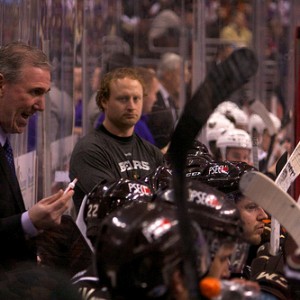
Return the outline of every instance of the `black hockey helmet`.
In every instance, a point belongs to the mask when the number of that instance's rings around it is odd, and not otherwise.
[[[211,258],[213,258],[220,247],[222,245],[226,243],[235,244],[235,252],[231,259],[231,268],[233,272],[238,272],[244,265],[248,252],[248,244],[244,242],[242,225],[238,209],[234,201],[227,201],[227,195],[208,185],[194,180],[192,180],[187,182],[187,208],[189,216],[201,227],[208,247]],[[164,201],[170,203],[175,204],[174,197],[174,192],[171,188],[158,193],[154,201]]]
[[[84,212],[84,219],[87,226],[87,236],[93,243],[97,235],[100,222],[103,218],[126,203],[133,202],[139,202],[144,201],[148,202],[152,200],[153,193],[150,187],[144,182],[137,180],[131,180],[122,178],[117,181],[112,183],[100,183],[94,187],[92,191],[88,194]]]
[[[158,190],[161,190],[166,188],[170,188],[172,185],[172,169],[166,166],[158,166],[153,173],[152,173],[144,179],[145,183],[146,183],[150,186],[154,193]]]
[[[125,204],[121,209],[115,211],[105,218],[102,223],[95,249],[96,257],[96,266],[99,277],[107,280],[107,284],[111,286],[114,296],[122,295],[124,299],[163,299],[169,292],[170,282],[171,276],[175,270],[181,270],[183,258],[182,249],[177,220],[176,207],[167,203],[161,202],[152,203],[141,202]],[[198,265],[199,278],[206,272],[208,266],[204,263],[208,257],[208,254],[205,241],[201,230],[197,224],[193,224],[192,229],[192,235],[194,238],[195,251],[199,254],[199,267]]]
[[[216,162],[208,168],[204,174],[205,176],[203,182],[209,185],[214,187],[220,191],[224,192],[226,194],[226,198],[231,198],[229,197],[231,194],[233,201],[235,197],[240,197],[241,193],[239,187],[239,183],[241,178],[245,173],[256,170],[256,168],[250,165],[245,162],[235,162],[225,161],[223,162]]]
[[[197,140],[194,140],[191,147],[190,148],[187,152],[187,161],[189,161],[191,159],[201,158],[205,158],[210,161],[214,160],[213,159],[213,158],[209,152],[208,148],[204,144]],[[170,160],[169,154],[168,152],[165,154],[165,158],[167,162],[170,166]]]
[[[200,163],[198,167],[196,165],[193,169],[193,172],[186,173],[187,177],[207,184],[218,189],[226,194],[230,192],[239,190],[239,182],[242,175],[247,172],[255,170],[254,167],[244,162],[220,161],[210,161],[212,162],[205,161],[204,165]],[[197,167],[200,170],[197,173]]]
[[[206,184],[193,180],[187,182],[187,209],[190,216],[195,220],[205,233],[207,230],[214,233],[214,236],[220,238],[225,239],[238,240],[242,238],[242,227],[238,210],[235,203],[226,200],[226,195],[214,188]],[[161,201],[161,200],[175,204],[174,197],[174,191],[170,189],[158,193],[155,201]]]
[[[187,157],[185,169],[184,171],[187,179],[196,179],[201,180],[203,176],[204,173],[207,169],[213,162],[212,158],[208,155],[204,154],[206,155],[192,156]]]
[[[207,155],[211,157],[211,154],[210,156],[209,151],[205,144],[197,140],[194,140],[192,145],[190,149],[189,149],[187,153],[187,157],[192,156],[194,157],[199,156]]]

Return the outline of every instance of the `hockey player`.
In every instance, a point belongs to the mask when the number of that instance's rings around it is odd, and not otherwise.
[[[229,202],[225,200],[225,194],[222,193],[208,185],[190,179],[187,184],[188,197],[187,200],[187,206],[189,217],[197,223],[201,227],[208,247],[211,260],[211,264],[207,275],[218,278],[226,278],[230,276],[229,264],[229,260],[235,249],[237,243],[242,243],[242,226],[238,210],[234,203]],[[155,201],[164,201],[174,205],[174,195],[172,189],[166,189],[158,194]]]
[[[176,208],[172,200],[172,190],[164,188],[162,192],[157,195],[154,203],[141,201],[133,203],[128,202],[105,217],[98,228],[99,237],[95,247],[97,272],[92,267],[79,273],[72,280],[86,300],[96,296],[105,299],[109,299],[108,286],[112,299],[170,299],[188,299],[188,292],[184,282],[184,272],[182,268],[183,256],[181,249]],[[192,227],[193,236],[198,257],[199,264],[197,268],[199,275],[199,279],[206,275],[213,276],[219,278],[228,276],[229,268],[228,261],[235,248],[235,243],[241,236],[241,228],[239,216],[234,204],[224,200],[223,194],[196,181],[192,181],[189,186],[189,213],[194,221]],[[213,264],[209,265],[211,255],[213,259]],[[199,225],[204,228],[201,231]]]
[[[152,203],[141,202],[137,203],[127,203],[121,209],[116,210],[102,220],[95,249],[95,268],[91,269],[93,276],[87,270],[80,273],[73,278],[73,282],[80,292],[84,291],[85,299],[111,299],[152,299],[166,299],[171,295],[176,299],[188,299],[188,293],[183,280],[183,270],[182,265],[183,255],[180,244],[180,236],[178,230],[178,223],[175,208],[165,203]],[[199,255],[199,265],[197,269],[199,273],[199,278],[207,271],[206,258],[208,253],[205,253],[206,245],[200,228],[195,224],[193,228],[193,236],[195,240],[195,249]]]
[[[247,130],[249,117],[247,113],[243,110],[235,103],[231,101],[224,101],[217,106],[214,112],[217,112],[222,114],[234,124],[236,129],[237,128]]]
[[[221,157],[219,152],[216,146],[216,142],[217,140],[220,136],[222,134],[227,130],[231,130],[231,129],[235,128],[234,123],[221,113],[219,112],[214,112],[209,118],[206,124],[206,139],[210,152],[216,160],[221,160]]]
[[[148,202],[152,201],[153,191],[149,183],[149,185],[140,180],[133,180],[122,178],[114,182],[106,183],[101,182],[97,185],[94,188],[85,198],[76,221],[77,225],[90,247],[93,250],[101,221],[106,216],[115,210],[130,202],[139,202],[143,201]]]
[[[222,160],[235,161],[241,161],[252,165],[252,143],[250,135],[244,130],[234,128],[236,129],[231,129],[226,131],[217,139],[216,146],[220,151]]]
[[[235,274],[235,276],[241,276],[258,282],[266,298],[264,299],[271,299],[290,300],[289,295],[289,287],[283,271],[284,254],[281,250],[277,256],[271,256],[269,253],[269,239],[270,229],[265,225],[264,220],[268,217],[264,210],[257,204],[246,197],[239,191],[239,182],[244,173],[255,169],[245,163],[219,162],[215,162],[207,165],[201,176],[197,179],[209,184],[226,193],[227,200],[235,202],[239,210],[243,226],[243,230],[246,241],[252,245],[249,252],[245,266],[241,274]],[[221,170],[213,172],[211,170]],[[284,237],[282,240],[284,244]]]

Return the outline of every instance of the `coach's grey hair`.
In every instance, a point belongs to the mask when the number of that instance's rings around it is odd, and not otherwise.
[[[162,55],[157,67],[157,76],[160,80],[163,76],[164,72],[174,70],[178,68],[182,62],[182,60],[181,56],[175,53],[168,52]]]
[[[22,42],[12,42],[6,45],[5,45],[0,48],[0,73],[4,76],[5,80],[11,83],[16,83],[22,79],[22,74],[21,70],[26,65],[39,68],[44,69],[51,71],[51,65],[47,56],[43,51],[35,47],[26,44]]]

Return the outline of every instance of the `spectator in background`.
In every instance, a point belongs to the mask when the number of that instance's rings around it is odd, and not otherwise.
[[[160,84],[156,102],[154,103],[151,114],[149,116],[148,125],[153,135],[156,145],[161,149],[167,146],[177,121],[180,107],[180,89],[182,80],[188,82],[190,78],[189,71],[187,65],[184,65],[185,69],[185,78],[181,78],[181,68],[183,64],[183,61],[181,56],[175,53],[169,53],[169,52],[162,55],[157,68],[157,75]]]
[[[82,121],[83,105],[82,100],[83,102],[82,95],[82,67],[77,65],[74,69],[74,96],[75,116],[75,133],[79,135],[80,136],[82,132]]]
[[[51,89],[48,95],[49,99],[51,103],[51,121],[50,140],[53,141],[63,138],[72,134],[73,126],[73,122],[74,108],[73,104],[72,99],[66,92],[59,89],[56,85],[51,85]]]
[[[154,18],[150,27],[148,36],[150,48],[151,46],[158,47],[178,47],[179,45],[180,30],[182,26],[180,16],[177,11],[178,9],[172,0],[163,0],[159,2],[160,6],[160,10]]]
[[[251,47],[252,45],[252,33],[250,29],[248,27],[247,21],[245,15],[242,11],[234,11],[230,19],[230,20],[229,24],[223,27],[220,32],[220,38],[224,40],[228,40],[229,42],[233,42],[238,46],[242,46]]]
[[[287,81],[288,75],[289,59],[290,45],[291,11],[292,13],[291,5],[291,1],[287,0],[280,0],[276,1],[269,1],[268,6],[268,13],[269,45],[267,54],[269,58],[276,61],[278,68],[278,82],[274,87],[274,91],[281,106],[282,111],[282,115],[281,119],[282,123],[282,127],[284,127],[291,121],[292,113],[289,109],[287,99],[286,101],[288,84]]]
[[[141,137],[149,141],[150,143],[155,144],[154,138],[148,126],[147,122],[148,118],[153,106],[157,99],[157,93],[159,89],[159,83],[154,71],[143,67],[135,68],[139,74],[144,81],[145,85],[145,89],[146,93],[143,100],[143,106],[141,119],[140,119],[135,128],[135,132]]]
[[[219,25],[220,19],[220,13],[221,5],[219,0],[213,0],[209,1],[205,1],[205,12],[206,30],[206,34],[208,38],[218,38],[219,36],[219,31],[220,23]]]
[[[51,126],[51,130],[47,132],[50,142],[53,142],[57,140],[71,135],[73,130],[74,116],[74,104],[71,97],[67,91],[59,87],[60,83],[57,77],[58,72],[60,71],[58,67],[59,63],[56,61],[53,62],[54,67],[53,67],[51,75],[52,79],[51,86],[51,90],[46,95],[46,100],[50,102],[50,120],[48,125]],[[36,145],[38,134],[38,117],[40,117],[36,114],[29,119],[28,126],[28,145],[27,150],[28,152],[36,150],[37,144]]]

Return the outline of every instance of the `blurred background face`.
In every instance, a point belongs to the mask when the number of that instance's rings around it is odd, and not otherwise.
[[[245,15],[241,12],[239,13],[237,13],[234,19],[234,22],[240,27],[246,27],[246,20]]]
[[[92,75],[91,80],[91,87],[93,92],[97,90],[99,86],[101,77],[101,69],[100,67],[96,67]]]
[[[251,165],[251,151],[248,149],[233,147],[229,147],[231,148],[227,148],[226,157],[227,160],[232,161],[241,161]]]
[[[170,94],[174,97],[178,97],[180,89],[180,66],[178,63],[178,66],[173,70],[167,71],[165,74],[165,79],[164,84]]]
[[[262,149],[266,152],[268,151],[271,140],[271,137],[267,130],[264,130],[262,137],[262,141],[261,145]]]
[[[168,71],[166,71],[164,76],[163,83],[163,84],[170,94],[171,95],[176,99],[179,98],[182,79],[181,78],[181,66],[179,63],[176,68],[172,70]],[[191,79],[191,74],[187,64],[185,64],[184,69],[184,80],[187,85]]]
[[[209,270],[208,276],[209,276],[217,278],[228,278],[230,275],[230,258],[235,248],[235,244],[233,243],[225,243],[219,248],[213,259],[210,267]]]
[[[149,85],[149,89],[147,92],[147,96],[144,96],[143,105],[143,113],[146,114],[151,112],[153,106],[157,99],[157,93],[159,89],[159,83],[157,79],[158,78],[153,78],[152,82]]]

